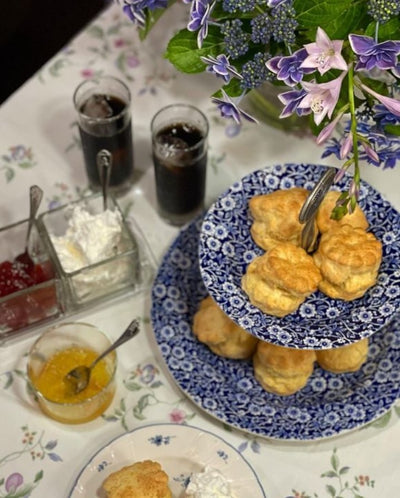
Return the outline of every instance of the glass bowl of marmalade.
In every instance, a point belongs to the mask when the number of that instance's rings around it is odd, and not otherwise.
[[[79,322],[66,322],[47,329],[34,343],[29,353],[27,367],[28,378],[35,397],[42,412],[51,418],[66,424],[79,424],[88,422],[100,416],[108,407],[114,398],[116,387],[115,377],[117,362],[115,351],[107,355],[92,369],[89,384],[84,390],[77,394],[71,392],[70,386],[64,380],[68,372],[74,368],[81,365],[89,366],[111,343],[107,336],[96,327],[90,324]]]

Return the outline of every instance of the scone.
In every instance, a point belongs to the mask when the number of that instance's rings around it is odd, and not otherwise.
[[[360,228],[364,230],[368,228],[369,224],[364,213],[357,203],[353,213],[344,215],[340,220],[335,220],[331,218],[331,214],[341,193],[337,191],[329,191],[324,198],[317,212],[316,219],[319,232],[324,233],[331,229],[341,225],[347,224],[355,228]]]
[[[301,233],[304,226],[298,220],[300,211],[310,192],[303,188],[295,187],[287,190],[278,190],[271,193],[252,197],[249,201],[249,208],[253,221],[250,229],[251,235],[255,243],[264,250],[269,250],[278,243],[283,242],[290,242],[297,246],[301,246]]]
[[[159,463],[149,460],[144,460],[125,467],[109,475],[103,483],[103,489],[105,490],[107,498],[172,498],[171,492],[168,486],[169,479],[167,474],[163,471]]]
[[[233,359],[245,359],[251,357],[254,351],[258,340],[235,323],[226,315],[210,296],[202,300],[198,310],[195,314],[193,320],[193,332],[200,342],[205,344],[215,353],[220,356]]]
[[[352,300],[362,297],[368,289],[376,283],[378,271],[382,258],[382,244],[372,233],[368,233],[360,228],[354,228],[349,225],[340,225],[324,233],[321,237],[317,251],[313,255],[314,260],[321,272],[323,278],[319,284],[319,289],[328,296],[335,299]]]
[[[324,350],[318,350],[316,353],[317,363],[324,369],[334,373],[357,372],[367,359],[368,351],[368,338],[364,338],[356,343],[332,349]]]
[[[259,341],[256,352],[253,357],[253,365],[255,377],[265,390],[272,393],[284,396],[292,394],[304,387],[313,371],[314,365],[316,358],[315,351],[311,350],[299,350],[276,345],[263,341]]]
[[[242,278],[242,287],[248,296],[252,304],[267,314],[282,317],[294,312],[307,297],[316,290],[321,279],[321,275],[312,258],[301,248],[289,243],[279,243],[266,253],[254,259],[248,266],[245,274]]]

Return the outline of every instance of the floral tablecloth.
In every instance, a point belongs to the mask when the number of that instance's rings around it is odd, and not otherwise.
[[[0,349],[0,401],[2,421],[0,425],[0,497],[45,496],[67,497],[78,473],[95,452],[113,438],[142,425],[160,422],[188,424],[214,432],[235,447],[250,463],[259,477],[267,497],[366,497],[392,498],[399,495],[398,473],[400,464],[400,404],[395,405],[384,415],[367,426],[333,438],[309,442],[287,442],[263,439],[227,426],[202,411],[177,388],[162,361],[151,330],[150,311],[150,288],[138,295],[128,295],[98,310],[91,310],[74,318],[99,326],[115,339],[133,316],[141,317],[142,334],[119,350],[118,392],[113,403],[101,419],[79,426],[63,425],[48,419],[40,412],[26,385],[26,353],[41,329]],[[178,233],[177,229],[164,224],[156,214],[154,180],[149,135],[151,117],[163,105],[175,102],[192,102],[207,114],[211,124],[207,192],[208,205],[235,180],[251,171],[265,166],[290,162],[333,164],[329,159],[320,160],[321,151],[310,139],[288,135],[263,125],[247,124],[239,131],[222,120],[208,98],[216,81],[209,75],[189,76],[177,73],[161,56],[169,33],[186,20],[179,5],[166,14],[160,25],[144,42],[140,42],[135,30],[117,5],[112,4],[0,107],[0,223],[5,225],[27,217],[29,186],[35,183],[44,189],[43,210],[62,204],[85,194],[87,185],[72,99],[73,90],[82,79],[101,74],[110,74],[125,80],[131,89],[136,177],[133,189],[119,202],[138,223],[158,263]],[[376,187],[396,208],[400,209],[399,172],[365,166],[362,177]]]

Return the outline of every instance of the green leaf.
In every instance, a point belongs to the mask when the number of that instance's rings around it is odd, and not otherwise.
[[[13,179],[15,175],[15,171],[11,168],[7,167],[6,169],[5,167],[5,174],[7,183],[8,183]]]
[[[124,384],[127,389],[131,391],[137,391],[141,389],[141,385],[135,382],[127,381]]]
[[[147,14],[145,27],[138,30],[139,32],[139,38],[143,41],[162,15],[166,12],[168,8],[176,2],[176,0],[169,0],[166,8],[159,8],[152,11],[148,11]]]
[[[39,481],[43,478],[43,472],[42,470],[40,471],[35,475],[34,482],[35,483]]]
[[[188,74],[203,72],[205,68],[205,63],[201,61],[200,56],[216,56],[220,54],[222,46],[222,39],[218,28],[210,26],[208,37],[204,41],[201,50],[197,45],[197,33],[191,32],[184,29],[174,35],[169,42],[164,56],[180,71]]]
[[[100,26],[96,25],[92,25],[87,29],[87,33],[91,36],[98,39],[103,39],[104,37],[104,32],[102,28]]]
[[[400,125],[385,125],[384,128],[385,132],[392,135],[400,136]]]
[[[326,489],[330,496],[335,497],[336,493],[336,491],[334,487],[330,485],[328,485],[327,484]]]
[[[335,471],[328,471],[321,474],[321,477],[335,478],[339,476],[338,475]]]
[[[351,0],[295,0],[294,7],[297,13],[296,19],[299,21],[299,29],[309,29],[316,32],[318,26],[322,27],[331,39],[346,39],[348,33],[359,31],[359,27],[365,24],[364,18],[366,14],[367,7],[365,2],[355,2]]]
[[[387,23],[379,25],[378,36],[378,41],[381,42],[388,40],[398,40],[400,37],[400,19],[396,17],[389,20]],[[372,22],[366,27],[365,34],[368,36],[375,37],[376,22]]]
[[[339,464],[339,458],[337,456],[336,451],[334,451],[331,457],[331,462],[332,468],[336,471],[338,470]]]

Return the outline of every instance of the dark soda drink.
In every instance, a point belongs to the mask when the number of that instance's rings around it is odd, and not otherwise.
[[[197,126],[189,123],[177,122],[163,127],[156,133],[153,139],[153,158],[155,170],[157,199],[160,215],[167,219],[173,224],[178,224],[189,215],[194,215],[203,208],[205,188],[207,157],[207,146],[204,134]]]
[[[97,155],[102,148],[108,150],[112,156],[112,164],[109,185],[111,190],[118,194],[123,193],[130,187],[132,181],[134,165],[133,154],[132,130],[130,113],[126,103],[120,98],[114,95],[94,94],[84,101],[78,110],[84,118],[80,120],[79,127],[85,163],[90,186],[94,190],[99,190],[101,186],[101,175],[97,162]]]

